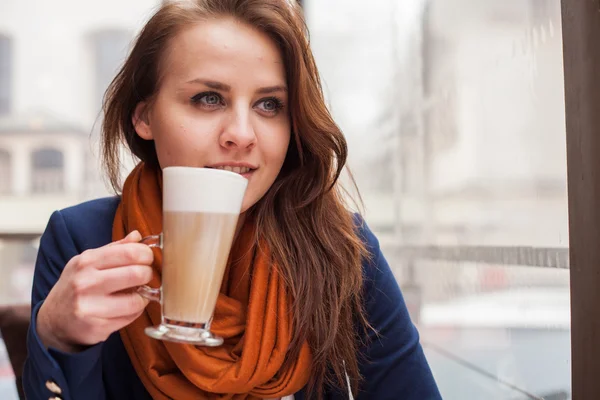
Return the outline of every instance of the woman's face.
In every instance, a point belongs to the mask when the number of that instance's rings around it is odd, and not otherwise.
[[[290,138],[290,123],[286,79],[282,57],[276,44],[265,34],[233,19],[222,19],[200,23],[182,31],[170,43],[162,64],[162,80],[156,97],[149,108],[145,103],[138,104],[133,119],[137,134],[145,140],[154,140],[160,167],[180,166],[224,168],[241,174],[249,180],[241,211],[246,211],[264,195],[276,179],[284,161]]]

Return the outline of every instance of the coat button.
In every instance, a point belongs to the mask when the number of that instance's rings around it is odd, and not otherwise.
[[[54,394],[62,394],[62,390],[54,381],[50,380],[49,380],[47,381],[46,382],[46,388],[51,392]]]

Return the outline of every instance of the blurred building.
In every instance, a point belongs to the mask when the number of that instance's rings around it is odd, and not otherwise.
[[[494,257],[475,259],[407,259],[403,255],[407,245],[423,246],[424,251],[437,246],[475,246],[481,255],[524,250],[543,256],[546,247],[564,251],[568,245],[564,92],[560,0],[373,0],[369,2],[321,1],[306,1],[312,43],[334,116],[349,140],[350,162],[366,205],[366,220],[378,236],[384,254],[399,281],[410,310],[418,326],[445,399],[518,399],[520,395],[497,382],[503,379],[540,397],[567,399],[570,389],[569,270],[490,262]],[[476,367],[465,367],[464,359]]]
[[[70,0],[47,1],[39,0],[3,0],[0,4],[0,239],[0,273],[9,278],[0,283],[0,303],[28,300],[31,270],[36,251],[36,238],[43,230],[52,211],[92,198],[108,194],[98,163],[98,133],[101,122],[100,110],[103,93],[122,62],[137,31],[160,2],[156,0],[85,2]]]
[[[367,202],[367,214],[380,232],[403,230],[405,241],[493,244],[567,245],[565,132],[560,9],[559,1],[429,0],[396,1],[378,0],[365,7],[359,3],[309,1],[306,6],[313,44],[333,113],[350,141],[351,163]],[[430,224],[427,236],[422,238],[423,228]]]
[[[404,129],[405,137],[415,132],[423,136],[420,146],[424,148],[427,163],[423,178],[437,233],[443,237],[451,236],[460,242],[474,244],[548,246],[568,246],[566,183],[566,153],[560,5],[559,1],[480,1],[454,0],[429,2],[425,9],[424,20],[422,100],[416,114],[410,112],[414,105],[404,105],[405,116],[422,119],[414,125],[422,125],[421,132]],[[415,153],[409,150],[405,157]]]
[[[0,118],[0,171],[2,175],[0,183],[0,233],[7,236],[39,234],[48,217],[48,212],[68,204],[73,204],[85,196],[86,183],[85,176],[90,166],[89,149],[87,145],[88,137],[79,129],[40,113],[21,116],[11,115]]]
[[[400,279],[405,275],[394,249],[401,244],[419,244],[568,247],[565,132],[560,5],[559,1],[429,0],[398,1],[379,0],[370,3],[370,7],[341,2],[306,2],[313,44],[333,113],[349,139],[351,158],[350,162],[365,200],[367,220],[378,234]],[[416,273],[422,273],[429,293],[443,293],[436,281],[450,289],[469,282],[459,268],[446,268],[444,272],[436,265],[436,272],[424,267]],[[509,284],[514,269],[501,268],[497,275],[499,280]]]

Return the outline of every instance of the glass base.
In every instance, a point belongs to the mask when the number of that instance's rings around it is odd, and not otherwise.
[[[155,339],[179,343],[196,345],[201,346],[215,347],[223,344],[223,339],[214,335],[208,329],[197,327],[191,327],[166,324],[161,324],[154,327],[149,327],[145,329],[145,333],[150,337]],[[203,326],[205,324],[197,324]]]

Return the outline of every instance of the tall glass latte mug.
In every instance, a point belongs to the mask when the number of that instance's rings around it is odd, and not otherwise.
[[[215,308],[247,185],[247,179],[236,173],[217,169],[182,167],[165,167],[163,171],[163,233],[145,238],[141,242],[161,249],[163,254],[162,273],[162,287],[157,289],[144,286],[137,288],[140,294],[151,300],[160,302],[162,311],[160,325],[145,328],[145,333],[152,338],[188,344],[208,346],[220,346],[224,340],[210,332],[210,325]]]

